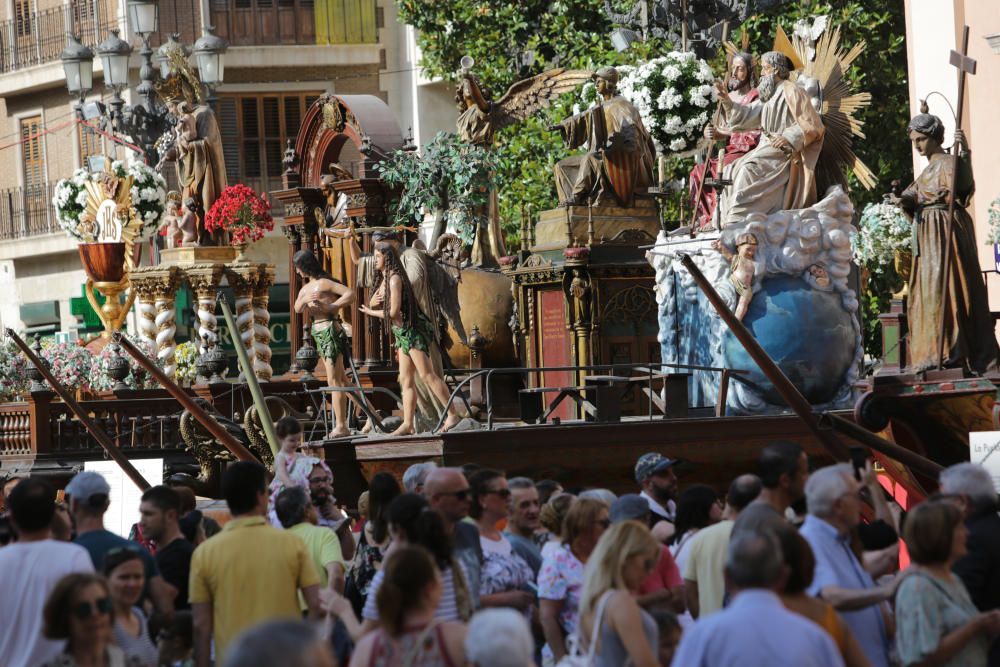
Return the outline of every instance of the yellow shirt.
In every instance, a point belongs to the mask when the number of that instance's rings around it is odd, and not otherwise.
[[[303,522],[292,527],[286,531],[300,537],[305,544],[311,559],[319,576],[321,588],[326,588],[330,585],[327,565],[334,562],[344,565],[344,560],[339,540],[336,534],[330,528],[318,526],[307,522]],[[304,600],[300,594],[300,605],[302,609],[307,609]]]
[[[227,645],[243,631],[260,622],[276,618],[301,618],[297,595],[299,589],[319,584],[320,580],[304,542],[300,537],[273,527],[263,517],[254,516],[229,520],[222,532],[199,545],[194,552],[191,564],[189,597],[192,604],[212,603],[213,607],[213,623],[216,663],[221,665]]]
[[[729,542],[734,523],[728,519],[700,530],[690,541],[687,558],[682,575],[685,580],[697,582],[699,599],[699,619],[722,609],[726,589],[724,571]]]

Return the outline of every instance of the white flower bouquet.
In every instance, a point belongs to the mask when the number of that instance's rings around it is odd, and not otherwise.
[[[709,122],[712,103],[717,100],[717,92],[712,84],[715,78],[710,66],[692,53],[675,51],[636,66],[621,66],[617,68],[621,76],[617,92],[635,105],[660,154],[681,154],[692,150],[696,147],[704,127]],[[582,101],[589,106],[599,101],[594,84],[586,84],[581,91]]]
[[[92,380],[91,376],[93,355],[90,350],[76,343],[64,342],[56,343],[50,339],[45,339],[42,343],[42,350],[41,357],[48,361],[52,373],[61,384],[70,389],[85,389],[90,388]]]
[[[0,401],[12,401],[24,395],[28,390],[30,383],[27,374],[28,363],[19,349],[11,339],[4,339],[0,344]]]
[[[89,376],[89,384],[92,389],[98,391],[107,391],[112,389],[117,382],[109,376],[110,363],[114,355],[111,345],[106,345],[98,355],[93,355],[91,359],[91,372]],[[119,350],[118,355],[122,357],[129,363],[130,371],[123,381],[128,388],[134,390],[155,388],[159,386],[152,376],[144,369],[138,366],[124,350]],[[152,345],[143,339],[127,334],[128,339],[149,358],[154,360],[156,364],[162,366],[156,357]]]
[[[164,178],[156,171],[143,163],[135,161],[126,167],[121,161],[113,161],[112,170],[118,178],[132,177],[132,183],[130,193],[133,208],[143,223],[143,232],[149,232],[158,228],[164,214],[167,191],[167,184]]]
[[[192,341],[187,341],[177,346],[175,350],[175,359],[176,367],[175,372],[177,380],[184,385],[192,384],[196,381],[197,375],[197,360],[199,356],[199,352],[198,345]]]
[[[867,266],[875,273],[882,273],[886,267],[892,266],[896,253],[910,249],[912,234],[912,223],[900,208],[892,203],[870,203],[863,209],[859,224],[859,230],[852,234],[851,238],[855,262],[860,266]]]
[[[89,195],[86,188],[86,183],[92,180],[90,172],[85,169],[77,169],[70,178],[62,179],[58,181],[55,187],[52,203],[57,215],[57,221],[60,227],[71,237],[80,242],[85,240],[82,234],[78,231],[79,219],[85,209]]]

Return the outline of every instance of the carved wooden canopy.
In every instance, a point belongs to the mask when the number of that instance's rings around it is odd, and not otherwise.
[[[317,99],[307,112],[296,140],[295,153],[300,161],[298,170],[302,186],[319,186],[323,175],[330,174],[330,165],[339,162],[343,148],[349,140],[361,157],[355,178],[375,178],[372,168],[381,158],[404,145],[402,133],[393,113],[381,98],[371,95],[337,95],[328,93]]]

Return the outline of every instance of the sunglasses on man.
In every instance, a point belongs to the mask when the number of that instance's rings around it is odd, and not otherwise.
[[[80,602],[73,607],[72,612],[79,619],[84,620],[99,614],[111,614],[113,607],[111,596],[107,596],[96,600],[93,604],[87,601]]]

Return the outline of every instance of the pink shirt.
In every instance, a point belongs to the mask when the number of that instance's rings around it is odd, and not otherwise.
[[[683,581],[675,561],[669,550],[666,546],[661,546],[660,556],[655,568],[642,583],[639,588],[638,593],[643,595],[665,589],[675,588],[682,585]]]

